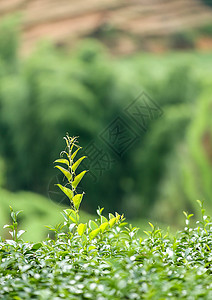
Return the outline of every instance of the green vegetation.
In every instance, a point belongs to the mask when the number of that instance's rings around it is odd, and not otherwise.
[[[89,157],[82,162],[89,172],[85,183],[80,183],[79,188],[87,191],[81,206],[83,210],[91,213],[99,205],[105,208],[106,214],[112,210],[120,212],[125,211],[127,218],[143,218],[178,226],[181,221],[180,211],[185,210],[197,214],[196,207],[192,202],[195,197],[206,200],[208,212],[211,212],[212,191],[210,170],[211,166],[210,150],[211,132],[207,123],[210,117],[212,72],[212,55],[195,52],[168,53],[161,55],[141,53],[132,57],[118,58],[111,57],[103,46],[94,40],[86,40],[79,44],[69,53],[64,50],[59,50],[47,43],[40,44],[35,51],[27,57],[20,57],[18,49],[18,36],[14,26],[14,21],[4,21],[0,36],[6,42],[0,46],[0,148],[0,184],[2,188],[15,192],[25,190],[46,196],[49,184],[60,171],[51,167],[62,145],[60,138],[67,131],[80,136],[80,142],[84,149],[94,140],[103,152],[111,158],[99,167],[91,166]],[[120,116],[139,136],[137,142],[127,149],[123,156],[119,157],[98,137],[106,127]],[[145,132],[125,114],[124,110],[143,90],[149,95],[163,112],[163,116],[157,119],[148,120],[148,127]],[[63,185],[63,177],[61,181],[56,183]],[[92,175],[93,171],[96,178],[96,183]],[[198,177],[207,179],[198,181]],[[69,199],[63,204],[69,205]],[[200,145],[203,138],[205,142]],[[143,120],[138,118],[138,123]]]
[[[66,136],[67,148],[62,152],[67,158],[60,158],[55,162],[67,165],[66,169],[59,166],[60,171],[64,174],[68,181],[69,188],[61,185],[57,186],[68,196],[72,208],[63,211],[64,222],[48,228],[55,233],[54,239],[46,239],[42,242],[36,243],[23,242],[21,236],[26,233],[18,228],[17,221],[21,211],[15,212],[11,209],[12,224],[4,227],[10,229],[12,240],[0,240],[0,266],[1,284],[0,297],[6,300],[33,299],[47,300],[54,299],[117,299],[201,299],[211,299],[212,295],[211,275],[212,245],[212,224],[210,217],[206,216],[202,203],[198,200],[201,210],[201,220],[197,222],[195,228],[190,227],[190,220],[193,215],[184,212],[186,219],[186,227],[173,237],[149,223],[151,229],[145,232],[147,237],[143,239],[135,236],[139,228],[127,226],[124,216],[117,213],[104,217],[103,209],[97,208],[97,219],[82,223],[79,213],[79,206],[82,199],[81,195],[76,193],[76,188],[84,173],[75,174],[76,168],[82,160],[82,157],[74,162],[74,155],[80,148],[76,143],[76,139]],[[77,149],[73,152],[75,145]]]
[[[40,195],[30,192],[25,192],[23,191],[15,193],[0,189],[0,235],[8,239],[9,235],[3,228],[3,225],[9,222],[10,218],[10,214],[9,205],[13,207],[15,211],[20,210],[24,210],[24,212],[20,215],[18,220],[19,226],[26,229],[26,232],[23,237],[25,241],[37,242],[41,241],[46,238],[49,233],[49,230],[43,226],[51,224],[56,225],[62,221],[62,217],[60,213],[62,209],[66,209],[68,207],[63,205],[59,205]],[[81,219],[85,221],[94,217],[82,211],[80,213]]]
[[[173,238],[151,224],[151,230],[147,231],[147,238],[143,239],[136,238],[137,228],[127,227],[123,221],[110,214],[108,219],[102,215],[102,210],[98,210],[98,217],[95,221],[91,221],[86,224],[86,228],[66,219],[62,230],[56,229],[56,240],[47,239],[41,243],[24,243],[19,237],[14,241],[0,241],[0,263],[1,285],[0,297],[6,300],[17,299],[98,299],[206,299],[212,298],[211,273],[211,265],[212,229],[210,218],[203,215],[203,219],[197,223],[195,228],[189,228],[189,221],[190,215],[186,215],[186,227]],[[24,232],[18,231],[17,237]],[[15,223],[15,216],[13,212],[13,218]]]
[[[199,28],[198,32],[201,34],[203,34],[203,35],[211,37],[212,35],[212,24],[210,23],[211,24],[207,24]]]
[[[73,210],[72,210],[76,217],[77,218],[78,218],[77,214],[84,195],[84,191],[82,194],[77,193],[77,188],[80,182],[84,176],[86,174],[87,170],[82,171],[82,172],[77,175],[76,176],[76,171],[80,164],[86,157],[87,156],[83,156],[74,161],[76,156],[78,152],[81,148],[78,144],[77,138],[75,137],[70,138],[68,134],[64,138],[66,142],[66,150],[61,152],[61,158],[55,160],[55,163],[58,163],[66,166],[66,168],[63,167],[59,165],[54,166],[59,169],[67,180],[67,184],[64,186],[60,184],[56,184],[69,199],[72,206],[73,206]]]

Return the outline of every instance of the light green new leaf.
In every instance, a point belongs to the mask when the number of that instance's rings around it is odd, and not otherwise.
[[[71,156],[71,157],[72,162],[78,152],[81,148],[79,148],[76,150],[75,151]]]
[[[115,217],[112,213],[109,213],[109,219],[111,219]]]
[[[64,138],[66,142],[67,147],[69,147],[69,142],[67,137],[64,137]]]
[[[69,182],[71,180],[72,176],[70,172],[64,168],[60,166],[59,167],[58,165],[54,167],[57,168],[65,175]]]
[[[127,225],[129,223],[126,222],[124,222],[120,224],[119,227],[123,227]]]
[[[82,241],[83,245],[87,243],[87,237],[84,233],[82,236]]]
[[[196,200],[200,207],[201,208],[203,208],[203,204],[202,201],[198,200]]]
[[[27,231],[23,230],[19,230],[17,233],[17,238],[20,238],[22,234],[23,234]]]
[[[80,194],[78,194],[74,196],[72,200],[74,205],[77,210],[78,210],[82,200],[84,193]]]
[[[150,236],[149,232],[146,231],[142,231],[148,236]]]
[[[77,228],[77,231],[80,236],[82,236],[86,229],[86,224],[80,223]]]
[[[72,185],[76,190],[76,188],[81,180],[82,180],[83,177],[87,171],[82,171],[81,173],[77,175],[72,183]]]
[[[99,228],[96,229],[91,231],[89,235],[89,237],[91,240],[97,236],[101,229]]]
[[[91,245],[87,247],[87,250],[88,252],[96,249],[96,246],[92,245]]]
[[[56,184],[66,195],[69,199],[71,201],[73,197],[73,193],[71,189],[65,187],[59,184]]]
[[[56,162],[66,164],[68,167],[69,165],[69,161],[66,159],[58,159],[53,162],[56,163]]]
[[[4,230],[6,228],[13,229],[13,225],[9,225],[7,224],[3,226]]]
[[[109,224],[111,228],[115,223],[116,223],[117,219],[118,218],[114,217],[113,218],[109,220]]]
[[[92,230],[94,230],[98,228],[98,225],[92,220],[90,220],[89,223],[89,228]]]
[[[68,212],[68,216],[72,221],[73,222],[77,224],[79,221],[79,214],[72,209],[67,209],[66,211]]]
[[[154,229],[154,225],[150,222],[148,222],[152,229],[153,231]]]
[[[82,160],[86,158],[86,156],[84,156],[80,158],[72,165],[72,169],[75,173],[75,171],[81,162]]]
[[[117,223],[120,219],[121,217],[122,216],[117,213],[116,214],[116,217]]]
[[[108,220],[103,216],[101,216],[101,223],[108,222]]]
[[[99,228],[100,228],[102,232],[104,232],[108,226],[110,224],[107,222],[105,222],[101,224]]]

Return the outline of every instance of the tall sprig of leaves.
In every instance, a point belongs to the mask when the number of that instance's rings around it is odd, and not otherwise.
[[[72,207],[75,212],[78,213],[79,209],[84,193],[78,194],[76,190],[77,187],[80,182],[87,171],[88,170],[85,170],[78,174],[76,174],[76,171],[81,162],[87,157],[83,156],[79,158],[79,159],[75,161],[75,158],[78,152],[81,148],[78,144],[77,137],[69,137],[68,133],[64,138],[66,142],[66,146],[65,151],[61,151],[60,158],[54,161],[54,163],[58,163],[63,165],[64,166],[56,165],[55,168],[57,168],[61,171],[68,181],[68,183],[64,186],[60,184],[56,184],[69,199]]]
[[[95,222],[91,220],[87,223],[80,223],[79,211],[79,207],[83,197],[84,193],[80,194],[77,193],[76,189],[79,183],[87,171],[86,169],[77,175],[76,172],[77,168],[80,164],[87,156],[83,156],[74,162],[74,160],[78,152],[81,148],[78,144],[77,137],[71,137],[67,134],[64,138],[66,142],[66,150],[61,152],[61,158],[54,161],[55,163],[59,163],[64,165],[67,167],[65,168],[59,165],[54,166],[59,169],[67,179],[68,183],[64,186],[60,184],[56,184],[65,194],[69,198],[72,208],[64,210],[62,214],[65,220],[64,225],[60,224],[55,228],[47,226],[50,230],[54,231],[57,235],[58,238],[61,230],[66,226],[69,232],[72,236],[74,231],[78,233],[82,240],[82,244],[85,245],[91,240],[97,238],[101,238],[102,234],[108,234],[116,224],[122,223],[124,220],[124,216],[117,213],[114,215],[110,213],[109,215],[109,219],[107,219],[100,213],[104,210],[99,208],[97,212],[100,218]],[[126,223],[121,224],[125,225]]]

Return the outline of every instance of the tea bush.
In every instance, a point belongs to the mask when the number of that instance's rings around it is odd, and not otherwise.
[[[127,225],[123,215],[109,213],[107,217],[103,215],[103,209],[97,208],[97,218],[81,224],[79,209],[83,194],[77,193],[77,186],[85,174],[85,170],[76,175],[76,171],[84,156],[74,162],[74,157],[80,149],[75,138],[66,137],[67,147],[60,158],[56,160],[57,166],[67,179],[66,184],[57,186],[68,196],[72,207],[63,211],[64,222],[54,227],[48,227],[55,235],[54,239],[48,238],[42,242],[36,243],[23,242],[21,238],[25,231],[18,228],[18,218],[20,211],[15,213],[11,207],[12,224],[4,226],[10,229],[12,240],[0,240],[0,298],[5,300],[40,299],[46,300],[67,299],[97,299],[101,300],[116,299],[212,299],[211,265],[212,257],[212,224],[210,217],[206,216],[202,203],[198,200],[203,218],[195,224],[194,228],[190,227],[190,220],[192,216],[184,212],[186,219],[186,226],[173,237],[169,233],[165,233],[160,229],[149,223],[151,229],[145,232],[147,237],[143,239],[136,236],[138,228]]]

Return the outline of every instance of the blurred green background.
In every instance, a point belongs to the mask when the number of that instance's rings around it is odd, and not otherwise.
[[[54,184],[63,180],[54,168],[53,163],[65,146],[63,138],[67,131],[71,136],[79,136],[79,143],[85,149],[94,140],[105,153],[109,153],[113,163],[101,172],[96,171],[95,178],[90,174],[86,175],[80,187],[86,192],[82,205],[82,215],[85,219],[94,214],[97,207],[104,207],[106,212],[117,211],[124,214],[134,225],[141,225],[148,220],[179,228],[182,224],[182,210],[198,214],[196,199],[204,200],[208,214],[212,211],[212,51],[203,52],[193,47],[196,36],[203,33],[212,38],[212,23],[201,28],[171,35],[170,40],[172,47],[163,53],[155,53],[139,51],[130,55],[113,55],[100,40],[92,38],[84,38],[71,47],[57,47],[49,41],[42,41],[27,55],[21,55],[21,21],[14,17],[8,17],[1,20],[0,33],[0,208],[0,232],[4,237],[8,237],[8,233],[2,230],[3,225],[9,222],[9,204],[15,209],[23,209],[24,213],[20,216],[20,226],[27,230],[25,240],[39,240],[46,236],[48,231],[44,226],[62,221],[60,213],[69,203],[56,189]],[[119,116],[138,134],[138,139],[121,157],[117,157],[98,136]],[[150,121],[146,131],[139,129],[124,112],[125,108],[132,103],[141,92],[145,92],[157,104],[163,115]],[[184,50],[185,43],[190,47]]]

